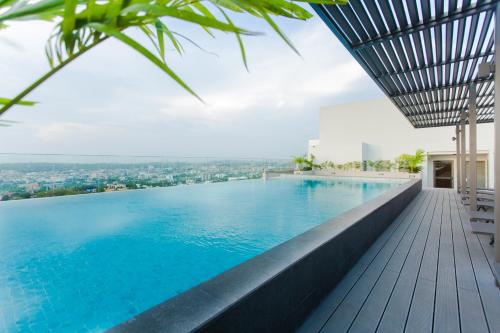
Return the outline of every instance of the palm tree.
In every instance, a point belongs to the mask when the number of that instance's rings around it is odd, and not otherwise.
[[[297,156],[293,158],[293,161],[296,166],[297,171],[298,170],[301,170],[302,166],[305,162],[306,158],[303,156]]]
[[[423,163],[425,159],[425,154],[424,150],[420,149],[418,149],[415,154],[416,155],[403,154],[398,157],[397,160],[400,169],[404,170],[410,173],[417,173],[421,171],[421,166]]]
[[[373,170],[375,166],[375,162],[371,160],[369,160],[368,159],[367,164],[371,171],[373,171]]]
[[[415,154],[416,155],[407,155],[406,158],[407,163],[409,168],[409,172],[412,173],[417,173],[421,171],[421,166],[424,161],[425,157],[425,153],[423,149],[418,149]]]
[[[268,23],[275,32],[298,54],[298,51],[273,20],[271,16],[302,20],[310,19],[313,15],[307,10],[293,1],[277,0],[260,0],[256,1],[240,0],[112,0],[0,0],[0,28],[6,29],[8,23],[25,20],[56,21],[55,30],[46,43],[46,53],[50,68],[47,72],[12,99],[0,98],[0,116],[14,105],[22,103],[24,97],[66,66],[93,48],[110,38],[118,40],[142,55],[196,98],[201,99],[167,64],[166,50],[170,45],[179,55],[183,53],[182,41],[194,42],[180,32],[171,30],[168,23],[174,19],[199,26],[212,36],[214,30],[234,34],[240,49],[244,65],[248,65],[242,36],[253,36],[261,34],[241,27],[233,23],[230,14],[244,14],[251,15]],[[149,48],[124,32],[130,28],[140,30],[148,39],[150,43]],[[296,0],[300,2],[320,3],[333,5],[346,4],[348,0]]]

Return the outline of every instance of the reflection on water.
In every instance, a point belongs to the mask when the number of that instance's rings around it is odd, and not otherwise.
[[[266,182],[261,180],[213,184],[41,199],[0,203],[0,332],[48,331],[69,332],[102,331],[209,278],[305,231],[393,187],[398,186],[397,182],[372,181],[368,182],[348,179],[323,181],[313,180],[275,179]]]

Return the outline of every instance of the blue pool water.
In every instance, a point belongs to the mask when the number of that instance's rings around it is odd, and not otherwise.
[[[258,180],[63,197],[6,202],[0,202],[0,332],[100,332],[125,320],[301,233],[400,184],[394,181],[328,180],[275,179],[267,181]]]

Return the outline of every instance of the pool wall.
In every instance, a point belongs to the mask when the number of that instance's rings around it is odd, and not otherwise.
[[[336,217],[225,272],[111,329],[110,332],[271,332],[292,331],[298,327],[310,311],[316,307],[327,294],[343,277],[379,236],[422,189],[422,180],[412,180]]]

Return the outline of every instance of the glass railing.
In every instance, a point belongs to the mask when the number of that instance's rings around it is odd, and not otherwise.
[[[261,178],[264,172],[287,172],[293,169],[292,159],[234,158],[212,157],[180,157],[158,156],[92,155],[36,154],[0,154],[0,200],[7,200],[102,192],[117,191],[188,184],[211,183]]]

